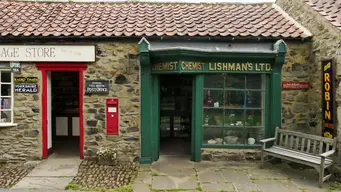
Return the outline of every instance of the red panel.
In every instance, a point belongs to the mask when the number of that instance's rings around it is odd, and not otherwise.
[[[309,83],[307,82],[282,82],[282,89],[285,90],[298,90],[303,89],[301,90],[308,89],[309,89]]]
[[[117,98],[110,98],[106,99],[106,134],[109,135],[118,135],[119,117],[119,102]]]
[[[42,158],[44,159],[48,157],[47,140],[47,84],[47,71],[79,71],[79,111],[80,139],[79,144],[80,148],[80,158],[83,159],[84,157],[84,134],[83,111],[83,89],[84,85],[83,78],[83,71],[87,69],[87,64],[81,63],[39,63],[35,65],[42,73]]]

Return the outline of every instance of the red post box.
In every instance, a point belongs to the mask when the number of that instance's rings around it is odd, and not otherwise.
[[[119,117],[119,104],[118,99],[114,98],[109,98],[107,99],[106,100],[106,134],[109,135],[118,135]]]

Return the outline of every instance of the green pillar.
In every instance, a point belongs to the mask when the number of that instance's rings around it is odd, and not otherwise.
[[[141,97],[140,103],[141,109],[141,133],[140,137],[141,143],[141,151],[140,164],[151,164],[152,162],[152,126],[151,128],[152,123],[151,119],[152,115],[152,110],[151,106],[152,102],[152,80],[150,63],[149,50],[149,42],[143,37],[139,43],[140,70],[140,74],[141,82],[140,80],[141,89],[141,93],[140,97]]]
[[[203,120],[203,91],[204,75],[200,74],[201,75],[196,75],[194,80],[193,83],[193,89],[192,120],[192,149],[191,160],[196,162],[200,162],[201,160],[201,152],[202,138],[203,126],[202,128]]]
[[[159,102],[160,97],[159,90],[160,92],[159,81],[159,77],[156,75],[152,75],[152,102],[151,108],[152,106],[152,117],[151,115],[152,125],[151,129],[152,133],[152,140],[151,138],[152,146],[152,159],[153,161],[157,161],[159,159],[160,143],[160,110],[159,105],[160,107],[160,100]]]
[[[273,66],[270,81],[270,100],[271,98],[270,107],[270,116],[271,114],[269,129],[267,137],[273,137],[275,133],[275,128],[278,127],[276,126],[281,127],[282,105],[281,94],[282,96],[282,90],[281,75],[282,67],[285,61],[285,58],[287,46],[283,40],[278,40],[274,45],[274,50],[277,52]]]

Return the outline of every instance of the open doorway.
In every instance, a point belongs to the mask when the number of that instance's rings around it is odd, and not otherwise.
[[[189,75],[186,76],[182,75],[160,75],[160,155],[191,155],[191,140],[192,124],[191,126],[192,118],[192,84],[193,78]]]
[[[48,150],[50,154],[52,153],[59,156],[79,156],[80,131],[79,116],[79,71],[70,71],[66,72],[56,71],[47,71],[47,114],[48,124],[47,128],[48,132]]]

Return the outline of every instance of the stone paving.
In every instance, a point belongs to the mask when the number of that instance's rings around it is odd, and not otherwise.
[[[0,188],[8,188],[13,186],[14,185],[24,177],[33,169],[34,165],[25,164],[21,163],[9,163],[7,164],[0,164]]]
[[[188,157],[180,157],[162,156],[160,160],[150,165],[141,165],[137,178],[133,184],[134,192],[165,191],[205,191],[220,192],[225,191],[232,192],[327,192],[331,192],[329,183],[325,183],[323,188],[318,188],[318,173],[313,169],[308,169],[302,170],[290,167],[287,163],[276,163],[278,164],[267,163],[263,169],[259,169],[259,164],[255,163],[231,162],[205,162],[195,163],[188,160]]]

